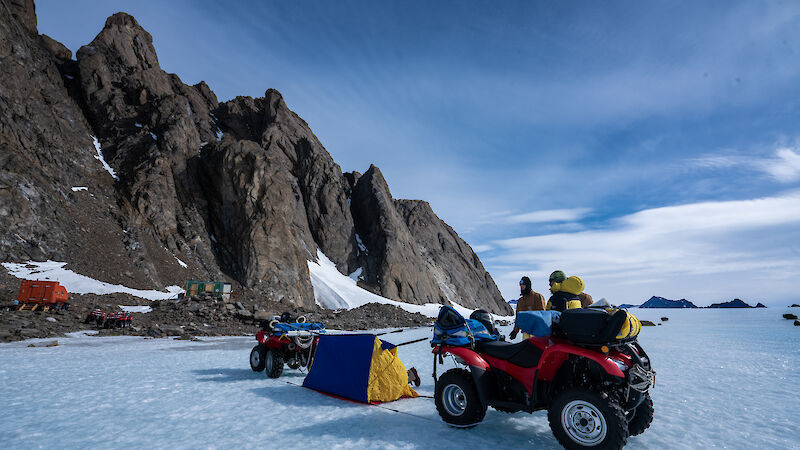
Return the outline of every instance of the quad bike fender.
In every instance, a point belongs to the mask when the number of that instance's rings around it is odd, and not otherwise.
[[[468,367],[477,388],[480,400],[484,405],[488,405],[488,402],[495,397],[494,392],[493,374],[490,365],[479,354],[468,348],[460,347],[451,347],[447,346],[443,347],[436,346],[433,350],[434,355],[434,378],[435,376],[435,369],[436,359],[441,355],[451,354],[465,363]]]
[[[489,364],[477,353],[469,348],[459,347],[450,347],[448,346],[442,347],[436,346],[431,353],[444,355],[451,354],[461,359],[470,367],[477,367],[485,370],[490,370]]]
[[[275,349],[279,349],[290,343],[292,340],[284,336],[279,337],[262,330],[257,332],[256,336],[256,340],[267,348]]]
[[[550,381],[553,379],[562,365],[571,355],[580,356],[595,362],[610,375],[618,377],[625,378],[624,374],[617,365],[609,356],[597,351],[593,351],[585,348],[567,344],[558,343],[547,348],[544,352],[540,360],[541,368],[539,375],[540,380]]]

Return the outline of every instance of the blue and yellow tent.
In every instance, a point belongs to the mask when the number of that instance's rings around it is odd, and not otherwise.
[[[313,360],[311,368],[303,383],[305,387],[336,396],[364,403],[376,403],[393,401],[403,397],[418,397],[417,393],[409,386],[406,368],[397,356],[397,348],[393,344],[383,341],[371,334],[357,334],[353,335],[321,335]]]

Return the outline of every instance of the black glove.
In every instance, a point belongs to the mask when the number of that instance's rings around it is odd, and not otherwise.
[[[509,338],[510,340],[514,340],[516,338],[518,331],[519,330],[514,330],[510,333]]]

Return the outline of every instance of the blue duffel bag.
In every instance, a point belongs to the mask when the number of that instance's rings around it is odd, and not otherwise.
[[[517,313],[516,324],[517,328],[528,334],[539,337],[546,337],[552,335],[553,323],[558,323],[561,313],[557,311],[521,311]]]

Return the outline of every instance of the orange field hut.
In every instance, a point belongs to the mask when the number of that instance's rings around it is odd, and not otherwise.
[[[34,310],[39,309],[43,310],[54,309],[59,310],[64,308],[68,308],[69,295],[65,287],[54,281],[22,280],[18,293],[17,300],[19,304],[19,310]]]

